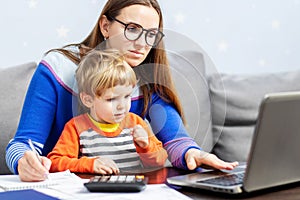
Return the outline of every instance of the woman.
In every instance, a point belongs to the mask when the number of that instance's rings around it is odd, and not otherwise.
[[[175,167],[193,170],[203,164],[220,169],[233,169],[237,164],[236,162],[228,163],[219,159],[214,155],[201,151],[200,147],[189,137],[183,125],[183,112],[171,80],[170,72],[162,38],[163,21],[161,10],[156,0],[108,0],[101,13],[98,21],[94,28],[87,38],[79,44],[69,45],[62,49],[57,49],[49,51],[40,63],[32,79],[28,89],[18,129],[14,138],[7,146],[6,160],[8,165],[13,172],[19,174],[21,181],[37,181],[44,180],[47,176],[51,163],[45,156],[55,145],[61,133],[66,122],[78,113],[73,113],[73,107],[77,103],[73,100],[77,90],[73,90],[75,71],[80,60],[89,50],[96,48],[115,48],[121,51],[129,65],[135,69],[137,76],[140,80],[140,87],[132,99],[132,106],[130,111],[146,118],[150,123],[157,138],[163,142],[164,147],[167,151],[171,162]],[[32,140],[38,152],[42,155],[38,159],[27,143],[28,139]],[[163,115],[165,120],[161,120]]]

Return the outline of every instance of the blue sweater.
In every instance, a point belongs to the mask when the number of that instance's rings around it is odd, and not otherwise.
[[[18,160],[24,155],[25,151],[30,150],[27,140],[31,138],[36,148],[41,155],[46,156],[52,149],[56,143],[63,129],[66,122],[76,115],[77,101],[77,91],[74,77],[77,66],[63,55],[57,52],[51,52],[43,58],[36,70],[29,85],[24,104],[18,128],[14,138],[9,143],[6,149],[6,161],[8,166],[13,173],[18,173],[17,168]],[[162,141],[164,147],[168,153],[169,159],[173,166],[186,169],[186,165],[184,157],[186,151],[190,148],[201,148],[188,135],[184,127],[181,119],[178,113],[172,104],[167,103],[161,99],[158,95],[154,93],[147,113],[146,118],[150,123],[154,133],[159,140]],[[137,88],[132,97],[131,112],[141,115],[143,104],[143,96]]]

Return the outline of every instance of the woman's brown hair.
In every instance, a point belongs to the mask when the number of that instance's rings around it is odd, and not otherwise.
[[[148,55],[141,65],[134,68],[137,76],[141,84],[141,90],[143,91],[144,99],[144,107],[142,112],[142,116],[145,116],[150,101],[152,93],[155,92],[165,101],[174,105],[184,122],[185,120],[183,110],[173,82],[172,80],[171,73],[164,46],[163,39],[159,44],[151,49]],[[118,16],[123,8],[133,5],[141,5],[145,6],[152,7],[156,10],[159,16],[159,29],[163,30],[163,19],[160,6],[156,0],[108,0],[103,9],[95,26],[89,35],[81,43],[75,44],[71,44],[67,45],[60,49],[53,49],[47,52],[53,51],[57,51],[64,54],[72,61],[77,64],[81,61],[82,56],[89,51],[95,48],[102,43],[105,39],[101,32],[99,25],[99,21],[102,15],[113,17],[114,18]],[[80,50],[80,55],[67,49],[71,46],[77,46]]]

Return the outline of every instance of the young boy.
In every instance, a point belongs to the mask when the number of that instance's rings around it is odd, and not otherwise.
[[[137,82],[135,73],[131,67],[126,63],[124,59],[117,51],[111,50],[101,51],[97,50],[93,50],[85,56],[79,65],[76,74],[76,79],[80,101],[86,112],[72,119],[66,124],[62,133],[56,145],[51,152],[47,156],[52,162],[50,171],[62,171],[68,169],[73,172],[105,174],[117,174],[123,171],[137,169],[144,167],[154,167],[163,166],[167,158],[167,153],[163,148],[161,143],[153,134],[146,123],[138,116],[129,112],[131,104],[131,94]]]

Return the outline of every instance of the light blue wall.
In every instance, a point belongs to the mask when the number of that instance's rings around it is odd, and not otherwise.
[[[300,69],[300,0],[181,0],[160,0],[165,19],[165,29],[182,34],[199,45],[209,56],[216,67],[218,71],[232,73],[253,73],[282,71]],[[0,20],[1,34],[0,41],[1,47],[0,51],[1,59],[0,67],[6,67],[29,61],[39,61],[43,53],[51,48],[60,47],[68,43],[81,42],[93,27],[104,4],[105,0],[12,0],[2,2],[0,8]]]

